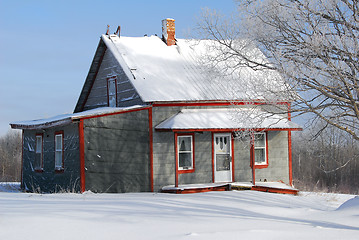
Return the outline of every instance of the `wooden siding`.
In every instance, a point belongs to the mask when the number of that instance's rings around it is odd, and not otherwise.
[[[23,143],[23,183],[25,190],[36,192],[60,192],[65,191],[76,192],[80,191],[79,187],[80,183],[79,149],[78,124],[70,124],[65,126],[40,130],[24,130]],[[55,172],[55,139],[54,134],[58,131],[63,131],[64,135],[64,168],[63,172]],[[35,137],[37,133],[43,133],[43,171],[34,171],[35,151]]]
[[[144,110],[134,112],[88,119],[84,119],[85,165],[86,190],[90,190],[94,192],[137,192],[150,191],[150,169],[149,146],[149,129],[148,110]]]
[[[174,140],[174,133],[157,131],[153,129],[153,157],[154,191],[159,191],[163,186],[175,184],[175,163]],[[289,184],[288,147],[287,131],[270,131],[268,134],[268,152],[269,164],[268,168],[256,169],[256,181],[282,181]],[[211,136],[210,132],[204,133],[195,133],[195,171],[192,173],[179,174],[178,179],[180,184],[212,183],[212,155]],[[252,181],[252,171],[250,165],[250,152],[249,139],[245,140],[234,140],[234,177],[235,181],[249,182]],[[185,108],[206,108],[225,107],[227,106],[171,106],[167,107],[163,106],[153,107],[153,128],[161,122]],[[248,107],[248,105],[236,106],[239,108],[244,107]],[[228,107],[234,107],[230,105]]]
[[[139,104],[143,104],[139,96],[120,66],[117,61],[113,56],[111,52],[107,50],[105,53],[93,84],[88,96],[87,100],[84,104],[84,109],[82,110],[87,110],[95,108],[108,106],[107,79],[110,76],[117,76],[117,106],[122,107],[130,106]]]

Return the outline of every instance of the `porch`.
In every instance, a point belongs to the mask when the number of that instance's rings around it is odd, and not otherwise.
[[[254,185],[249,182],[234,182],[232,183],[219,183],[197,184],[193,184],[179,185],[177,188],[173,185],[166,186],[162,188],[162,193],[169,193],[184,194],[205,192],[214,191],[220,191],[243,190],[252,190],[265,192],[286,194],[290,194],[297,195],[299,190],[285,184],[281,182],[258,182]]]

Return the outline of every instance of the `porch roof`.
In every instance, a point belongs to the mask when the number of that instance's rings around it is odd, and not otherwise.
[[[195,130],[202,131],[225,130],[289,130],[293,131],[298,130],[302,130],[301,126],[289,120],[285,117],[281,115],[268,112],[256,107],[251,107],[247,108],[230,108],[202,109],[185,109],[162,122],[155,127],[156,130],[169,130],[176,131]]]
[[[89,110],[81,112],[70,114],[64,114],[48,118],[42,119],[23,121],[14,122],[10,123],[11,127],[14,129],[43,129],[52,127],[65,125],[77,120],[85,118],[99,117],[105,115],[117,114],[128,111],[145,109],[147,106],[138,105],[128,107],[103,107]]]

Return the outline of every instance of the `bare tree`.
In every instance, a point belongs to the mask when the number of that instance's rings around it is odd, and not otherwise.
[[[0,137],[0,181],[20,181],[21,167],[21,134],[17,131],[12,130],[2,137]]]
[[[238,1],[238,10],[233,16],[223,16],[216,11],[205,9],[198,24],[198,33],[205,38],[214,39],[220,47],[219,55],[210,59],[218,64],[231,59],[238,64],[230,66],[234,68],[249,67],[257,71],[278,71],[286,81],[288,85],[298,93],[290,111],[301,113],[309,113],[313,115],[314,119],[324,121],[324,126],[333,126],[351,135],[354,139],[359,140],[359,84],[358,80],[359,62],[359,7],[357,1],[343,0],[250,0],[246,1]],[[269,60],[264,60],[250,50],[252,45],[257,45]]]

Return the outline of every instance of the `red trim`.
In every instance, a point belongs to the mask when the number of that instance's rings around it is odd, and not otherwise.
[[[84,100],[81,106],[81,110],[82,112],[87,101],[92,89],[98,74],[100,68],[105,54],[107,49],[107,47],[104,42],[103,45],[104,43],[104,48],[103,53],[102,53],[100,58],[94,75],[93,80]],[[101,39],[100,41],[102,41]],[[100,46],[100,43],[99,44]]]
[[[178,187],[178,162],[177,147],[178,149],[177,144],[177,134],[175,131],[174,137],[175,153],[175,187]]]
[[[286,189],[276,188],[260,186],[253,186],[251,190],[266,192],[273,193],[290,194],[296,195],[298,194],[298,190],[294,189]]]
[[[84,143],[84,127],[83,120],[80,120],[78,127],[79,131],[79,142],[80,160],[80,189],[81,193],[85,192],[86,191],[85,184],[85,162]]]
[[[117,92],[117,76],[115,75],[116,76],[111,76],[106,78],[107,84],[107,105],[110,106],[109,101],[109,81],[114,79],[115,81],[115,94],[116,102],[115,107],[117,107],[117,98],[118,100],[117,95],[118,95]]]
[[[55,155],[55,160],[56,158],[56,136],[58,135],[62,135],[62,164],[61,169],[56,169],[56,162],[55,165],[55,172],[58,173],[63,173],[64,171],[64,132],[62,131],[56,131],[54,135],[54,141],[55,147],[54,151]]]
[[[251,157],[250,166],[252,169],[254,165],[256,169],[260,169],[267,168],[269,164],[269,157],[268,151],[269,153],[268,146],[268,132],[265,132],[265,136],[266,140],[265,145],[266,157],[266,164],[256,164],[255,161],[255,153],[254,142],[253,145],[253,151],[251,148],[251,154],[253,154],[253,162],[252,159],[252,155]],[[251,146],[252,148],[252,143]],[[254,135],[253,136],[254,138]]]
[[[156,131],[162,131],[166,132],[170,131],[179,132],[227,132],[240,131],[244,131],[249,129],[156,129]],[[265,128],[256,128],[258,129],[253,129],[251,130],[259,132],[262,131],[302,131],[302,128],[269,128],[271,129]]]
[[[291,139],[291,133],[289,130],[288,135],[288,158],[289,164],[288,162],[289,166],[289,183],[292,187],[293,186],[293,182],[292,169],[292,148],[291,144],[292,146]]]
[[[212,181],[214,184],[215,180],[215,175],[214,160],[214,156],[215,158],[214,153],[214,133],[212,132],[211,134],[212,138],[211,142],[212,140]]]
[[[252,169],[252,184],[255,185],[255,158],[254,139],[254,135],[255,134],[251,133],[251,138],[250,143],[251,147],[250,148],[250,165]]]
[[[176,140],[178,136],[188,136],[188,135],[192,136],[192,161],[193,159],[192,165],[193,163],[192,169],[184,170],[182,170],[178,169],[180,167],[177,165],[178,173],[178,174],[191,173],[195,172],[195,138],[194,133],[175,133],[176,138]],[[176,151],[177,163],[178,164],[178,151],[177,140],[176,141]]]
[[[231,152],[232,156],[232,182],[235,182],[235,175],[234,160],[234,138],[232,133],[231,136],[231,150],[232,154]]]
[[[35,139],[36,139],[35,144],[35,156],[37,153],[37,136],[41,136],[41,153],[40,166],[41,164],[40,168],[36,168],[35,171],[36,172],[42,173],[43,171],[43,156],[44,148],[43,150],[44,144],[43,145],[44,140],[43,138],[44,134],[42,133],[37,133]]]
[[[93,115],[95,116],[80,117],[79,119],[83,120],[85,119],[89,119],[101,117],[114,115],[126,113],[138,111],[147,110],[151,107],[144,107],[142,108],[136,109],[126,110],[119,112],[105,114]]]
[[[287,103],[288,109],[288,120],[291,121],[291,103]]]
[[[23,161],[24,153],[23,155],[24,149],[24,130],[22,130],[22,141],[21,148],[22,146],[21,157],[21,177],[20,175],[21,181],[21,189],[24,189],[23,176]]]
[[[150,187],[152,193],[154,191],[153,178],[153,131],[152,114],[152,107],[151,107],[149,108],[148,109],[149,127],[149,142],[150,160]]]
[[[210,187],[200,188],[202,187],[196,188],[173,189],[167,190],[163,190],[160,192],[167,193],[184,194],[196,193],[214,191],[230,191],[230,184],[224,184],[226,185]]]
[[[269,104],[269,103],[261,101],[262,100],[253,100],[251,101],[215,101],[195,102],[180,102],[160,103],[153,103],[154,108],[155,107],[167,107],[186,106],[219,106],[238,105],[262,105]],[[282,105],[284,104],[288,104],[288,102],[277,102],[276,104]]]

